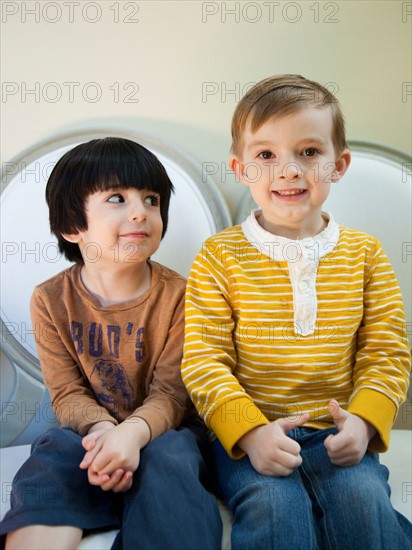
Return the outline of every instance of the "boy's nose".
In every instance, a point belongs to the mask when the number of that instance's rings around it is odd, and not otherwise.
[[[141,221],[145,219],[146,219],[146,210],[142,201],[134,201],[131,207],[129,216],[131,220],[136,221]]]
[[[289,161],[281,166],[281,171],[280,175],[281,179],[291,182],[296,181],[302,178],[303,172],[301,167],[298,162],[294,161]]]

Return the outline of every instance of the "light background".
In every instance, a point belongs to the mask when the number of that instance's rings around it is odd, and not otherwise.
[[[233,215],[245,190],[227,170],[230,145],[230,120],[237,102],[251,84],[275,73],[298,73],[328,86],[341,102],[346,117],[348,138],[377,142],[410,153],[412,144],[411,114],[412,96],[411,52],[412,2],[351,0],[331,2],[302,1],[298,2],[106,1],[3,1],[1,5],[1,159],[3,163],[40,141],[70,131],[110,127],[138,132],[162,141],[190,155],[204,167],[216,167],[214,177]]]
[[[412,3],[395,1],[281,2],[121,1],[6,1],[2,0],[1,50],[2,94],[1,112],[2,162],[7,161],[35,142],[65,131],[110,126],[131,129],[160,139],[188,153],[204,165],[216,166],[215,177],[233,213],[243,190],[226,171],[230,145],[230,120],[236,104],[250,84],[276,73],[298,73],[328,86],[341,101],[346,118],[348,138],[378,142],[406,151],[411,151],[411,106],[412,102],[411,47]]]

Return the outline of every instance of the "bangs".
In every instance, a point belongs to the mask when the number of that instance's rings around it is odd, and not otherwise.
[[[83,149],[83,154],[73,162],[78,166],[73,166],[73,174],[76,174],[74,183],[77,189],[87,190],[87,194],[112,189],[120,189],[133,188],[141,190],[146,189],[157,193],[161,196],[168,195],[173,191],[173,186],[163,166],[153,153],[136,143],[125,139],[106,138],[91,143],[87,149]]]

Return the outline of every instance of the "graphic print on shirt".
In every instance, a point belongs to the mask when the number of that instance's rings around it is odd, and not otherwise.
[[[102,324],[94,322],[86,324],[72,320],[71,323],[71,335],[78,355],[81,356],[84,352],[92,357],[102,357],[104,345],[108,350],[110,357],[119,358],[121,337],[124,342],[134,342],[135,348],[135,360],[139,362],[143,361],[146,355],[144,340],[144,326],[136,327],[135,323],[129,321],[125,327],[126,334],[122,335],[122,326],[107,324],[104,332]]]
[[[95,393],[98,400],[108,411],[115,415],[119,408],[120,402],[125,410],[132,411],[134,407],[134,399],[135,391],[120,360],[120,343],[131,343],[130,350],[133,354],[136,362],[141,363],[145,359],[146,353],[144,339],[144,327],[138,326],[131,322],[126,323],[124,328],[118,325],[95,323],[83,323],[71,320],[71,334],[78,356],[85,355],[94,358],[92,371],[90,375],[90,380],[93,384]],[[98,376],[99,382],[95,381]],[[128,357],[126,363],[130,361]]]
[[[100,380],[99,385],[102,391],[96,393],[99,402],[106,407],[109,412],[115,413],[119,403],[122,403],[125,409],[131,411],[133,410],[133,388],[129,380],[123,367],[122,363],[114,361],[110,359],[99,359],[94,362],[94,367],[90,377],[91,381],[96,373]]]

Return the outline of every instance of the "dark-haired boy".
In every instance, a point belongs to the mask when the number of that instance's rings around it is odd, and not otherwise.
[[[113,548],[163,548],[167,549],[220,548],[221,522],[215,498],[207,487],[209,482],[203,454],[208,447],[203,426],[191,413],[190,402],[180,376],[183,338],[183,307],[185,280],[175,272],[150,260],[167,229],[169,201],[173,187],[163,166],[151,152],[134,142],[119,138],[104,138],[79,145],[64,155],[55,166],[46,187],[51,229],[58,239],[60,249],[75,265],[36,287],[31,300],[32,325],[42,328],[37,344],[44,380],[62,428],[51,429],[33,443],[31,456],[14,478],[10,509],[1,526],[1,534],[7,533],[6,549],[69,549],[77,547],[84,531],[105,528],[121,528]],[[51,500],[47,488],[52,484],[59,497]]]

